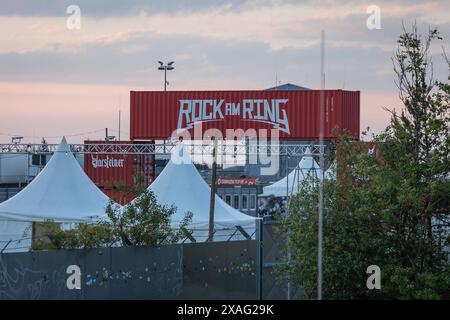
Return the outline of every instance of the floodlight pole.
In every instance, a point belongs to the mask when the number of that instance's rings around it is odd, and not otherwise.
[[[323,186],[324,154],[324,114],[325,116],[324,107],[324,93],[325,85],[324,62],[324,51],[325,33],[323,29],[321,32],[321,54],[320,77],[321,81],[320,100],[320,130],[319,134],[320,154],[319,158],[320,162],[320,167],[322,176],[319,182],[319,195],[318,234],[318,267],[317,290],[317,296],[318,300],[322,300],[323,272],[322,268],[323,250]]]
[[[175,61],[172,61],[166,64],[165,65],[162,61],[158,61],[158,62],[160,65],[158,68],[158,70],[163,70],[164,72],[164,91],[167,91],[167,71],[169,70],[173,70],[174,68],[173,64],[174,64]]]
[[[164,91],[166,91],[167,85],[167,66],[165,66],[164,69]]]

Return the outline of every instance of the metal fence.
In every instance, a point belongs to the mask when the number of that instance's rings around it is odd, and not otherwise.
[[[257,266],[256,257],[257,241],[253,240],[246,240],[243,241],[195,243],[183,245],[183,292],[180,298],[187,299],[257,299],[257,279],[256,274]]]
[[[279,255],[278,241],[266,230],[265,234],[263,260],[261,265],[259,258],[259,241],[251,240],[216,242],[203,242],[166,245],[157,248],[141,247],[119,247],[77,250],[55,250],[0,254],[0,299],[286,299],[287,283],[279,283],[273,268],[273,263]],[[69,276],[66,272],[69,265],[76,265],[80,267],[81,275],[81,289],[68,290],[66,283]]]
[[[182,292],[182,246],[170,245],[158,248],[136,247],[104,248],[85,250],[58,250],[0,254],[0,299],[162,299],[177,298]],[[79,266],[81,273],[81,289],[68,289],[67,280],[70,275],[65,272],[70,265]]]

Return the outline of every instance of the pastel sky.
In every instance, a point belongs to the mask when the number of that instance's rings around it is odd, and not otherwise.
[[[404,22],[407,27],[415,20],[423,34],[431,27],[438,27],[444,39],[432,47],[435,76],[444,81],[448,70],[441,58],[442,46],[449,48],[450,30],[450,1],[372,1],[348,0],[305,1],[253,0],[242,1],[170,0],[159,1],[137,0],[121,1],[99,0],[15,0],[1,3],[0,9],[0,142],[9,142],[12,134],[24,136],[27,142],[39,142],[42,136],[54,143],[64,134],[70,142],[77,143],[87,138],[103,138],[105,127],[109,127],[112,134],[117,135],[119,109],[122,115],[122,139],[128,139],[129,123],[129,90],[161,90],[163,85],[163,73],[157,70],[157,60],[175,60],[175,70],[168,73],[169,90],[236,89],[264,89],[275,85],[276,77],[281,84],[288,82],[312,88],[319,88],[320,44],[320,31],[324,28],[326,35],[326,87],[332,89],[361,90],[361,128],[370,127],[376,132],[384,128],[388,120],[388,114],[382,108],[401,108],[395,84],[391,58]],[[70,15],[65,11],[73,3],[81,8],[81,29],[69,30],[66,23]],[[381,29],[369,30],[366,25],[369,15],[366,11],[369,5],[377,5],[381,10]]]

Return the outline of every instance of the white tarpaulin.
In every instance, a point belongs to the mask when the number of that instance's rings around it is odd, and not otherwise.
[[[288,174],[288,176],[281,179],[274,183],[263,188],[263,193],[261,197],[275,196],[276,197],[286,197],[289,192],[289,196],[296,193],[301,187],[302,182],[309,176],[313,176],[319,178],[323,177],[322,176],[320,167],[311,155],[303,156],[297,167]],[[309,154],[311,149],[307,148],[305,153]]]
[[[23,230],[24,223],[41,222],[49,219],[61,223],[73,223],[94,221],[97,217],[104,216],[109,199],[104,193],[100,191],[84,172],[73,155],[64,137],[48,163],[35,179],[20,192],[13,197],[0,204],[0,224],[4,224],[0,228],[0,241],[8,240],[9,235],[22,233],[16,230]]]
[[[170,160],[164,169],[153,183],[148,187],[155,195],[159,204],[166,205],[173,205],[177,207],[177,211],[172,217],[172,226],[176,229],[187,211],[193,212],[192,224],[188,228],[195,229],[193,236],[199,241],[206,241],[208,233],[210,204],[210,187],[204,180],[199,173],[192,162],[190,156],[183,145],[181,143],[173,153]],[[214,241],[223,240],[227,240],[236,230],[236,226],[240,226],[251,236],[255,231],[255,222],[257,218],[244,214],[230,206],[217,195],[215,197],[215,211],[214,219],[216,232],[214,236]],[[240,236],[239,231],[235,235]]]

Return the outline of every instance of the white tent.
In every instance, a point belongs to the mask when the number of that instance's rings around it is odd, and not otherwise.
[[[210,201],[210,187],[201,176],[193,164],[189,154],[181,143],[174,151],[169,162],[154,182],[147,188],[154,193],[159,204],[166,205],[173,205],[177,207],[177,211],[172,217],[172,227],[176,229],[187,211],[193,212],[192,222],[188,229],[194,229],[193,236],[197,241],[207,241],[209,221]],[[234,239],[243,238],[241,233],[237,231],[236,226],[241,226],[251,237],[255,232],[255,222],[257,218],[244,214],[230,206],[217,195],[215,197],[215,209],[214,220],[216,233],[214,235],[214,241],[227,240],[231,237]]]
[[[285,197],[289,194],[290,195],[295,194],[301,187],[302,182],[309,176],[313,176],[317,178],[321,178],[322,176],[320,167],[311,155],[303,156],[297,167],[288,174],[288,176],[281,179],[274,183],[263,188],[263,192],[261,197],[273,196],[278,197]],[[307,148],[305,153],[309,154],[311,149]]]
[[[22,234],[30,235],[29,227],[32,222],[41,222],[47,220],[52,220],[59,223],[74,223],[94,221],[99,217],[104,215],[109,199],[104,193],[100,191],[84,172],[71,152],[65,138],[63,138],[60,144],[48,163],[35,179],[20,192],[0,205],[0,251],[2,247],[2,242],[10,240],[13,235],[17,239],[23,238]]]
[[[334,160],[327,170],[326,170],[324,174],[324,178],[330,180],[335,180],[336,178],[336,171],[337,169],[336,160]]]

